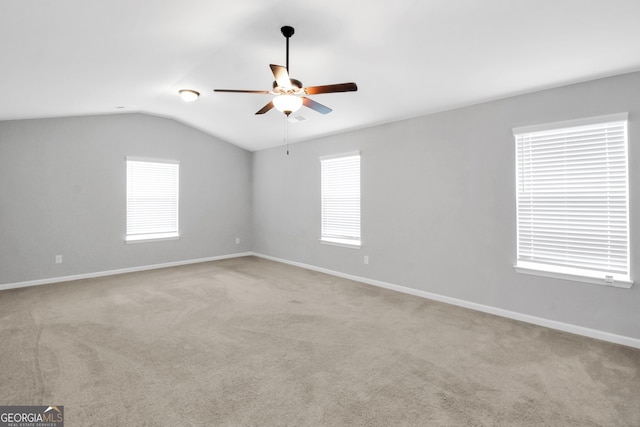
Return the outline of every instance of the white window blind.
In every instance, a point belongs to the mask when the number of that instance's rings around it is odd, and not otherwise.
[[[127,176],[126,241],[135,241],[174,238],[178,238],[179,165],[177,162],[157,161],[150,161],[127,158]]]
[[[612,284],[616,281],[630,282],[629,271],[627,140],[627,120],[625,114],[587,120],[567,127],[532,130],[524,128],[514,129],[516,143],[517,199],[517,267],[576,276],[566,278],[577,280],[581,277],[598,279],[594,283]]]
[[[321,218],[321,240],[326,242],[357,246],[361,245],[360,218],[360,153],[344,155],[339,157],[327,157],[321,158],[321,203],[322,207]]]

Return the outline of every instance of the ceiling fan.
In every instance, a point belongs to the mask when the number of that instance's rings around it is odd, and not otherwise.
[[[274,107],[288,116],[299,109],[303,105],[322,114],[326,114],[331,113],[332,109],[305,96],[318,94],[357,91],[357,86],[355,82],[316,86],[304,87],[301,81],[291,78],[289,74],[289,39],[294,33],[294,28],[289,26],[282,26],[281,31],[286,40],[286,67],[281,65],[269,64],[275,79],[272,91],[248,90],[214,89],[215,92],[270,94],[276,96],[255,114],[258,115],[266,113]]]

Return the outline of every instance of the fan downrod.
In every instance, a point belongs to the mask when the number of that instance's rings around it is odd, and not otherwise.
[[[289,65],[289,41],[290,37],[294,34],[295,31],[293,27],[289,26],[284,26],[280,28],[283,35],[286,39],[286,67],[288,72],[290,72]]]

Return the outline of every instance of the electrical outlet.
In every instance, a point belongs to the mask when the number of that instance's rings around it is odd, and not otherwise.
[[[236,237],[236,244],[240,244],[240,238],[238,237]]]
[[[61,264],[63,261],[63,256],[61,255],[56,255],[55,259],[55,263],[57,264]]]
[[[364,258],[364,264],[369,264],[369,256],[365,255]]]

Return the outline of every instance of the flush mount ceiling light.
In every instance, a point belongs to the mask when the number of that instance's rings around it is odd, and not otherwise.
[[[192,90],[187,89],[183,89],[179,91],[179,93],[184,102],[192,102],[199,98],[199,92]]]
[[[294,33],[294,28],[289,26],[283,26],[281,29],[282,34],[286,39],[286,66],[277,65],[271,64],[270,67],[275,79],[273,83],[273,89],[269,91],[263,90],[246,90],[214,89],[215,92],[248,93],[276,95],[273,99],[255,114],[263,114],[274,108],[282,112],[287,116],[298,109],[303,105],[319,113],[324,114],[330,113],[332,109],[309,98],[305,95],[311,95],[341,92],[357,91],[357,87],[356,83],[345,83],[308,87],[304,87],[301,81],[291,78],[289,74],[289,39]]]

